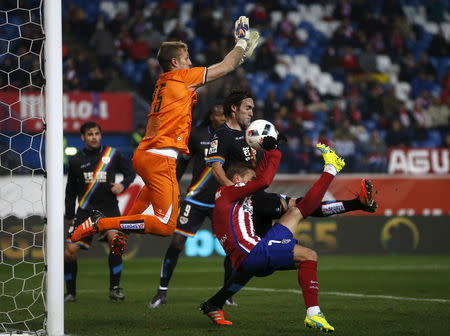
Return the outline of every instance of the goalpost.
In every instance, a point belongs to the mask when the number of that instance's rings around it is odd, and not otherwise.
[[[64,294],[63,263],[64,234],[63,215],[64,208],[63,175],[62,56],[62,19],[61,0],[2,0],[0,6],[0,335],[42,335],[57,336],[64,335]]]

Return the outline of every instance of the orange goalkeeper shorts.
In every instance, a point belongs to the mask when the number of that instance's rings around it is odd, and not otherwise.
[[[158,218],[158,221],[154,221],[150,228],[146,227],[146,233],[167,236],[172,234],[176,226],[176,221],[178,213],[179,199],[179,188],[176,176],[176,159],[153,153],[137,149],[133,157],[133,165],[136,171],[141,177],[145,184],[127,215],[142,214],[149,214],[146,210],[152,205],[154,216]]]

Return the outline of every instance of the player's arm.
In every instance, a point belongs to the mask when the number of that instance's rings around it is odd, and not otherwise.
[[[207,72],[206,82],[211,82],[224,76],[237,68],[240,64],[242,58],[243,58],[245,50],[237,44],[224,58],[221,62],[208,67]]]
[[[181,154],[183,155],[180,155],[177,161],[176,171],[176,175],[177,181],[180,181],[186,170],[188,166],[191,159],[191,156],[185,154]]]
[[[130,163],[131,162],[127,160],[118,152],[116,153],[117,157],[118,171],[123,174],[123,179],[120,183],[123,187],[123,189],[118,192],[118,193],[122,192],[127,189],[129,185],[133,182],[136,176],[136,174]]]
[[[220,184],[226,186],[230,186],[234,183],[228,179],[224,170],[223,166],[227,157],[229,156],[229,151],[231,146],[233,145],[234,139],[228,137],[221,131],[217,131],[213,136],[210,142],[210,145],[205,160],[206,164],[210,166],[214,177]]]
[[[272,150],[265,151],[260,161],[256,170],[256,178],[243,186],[231,186],[222,190],[227,193],[228,198],[232,201],[236,201],[254,193],[265,188],[269,187],[273,180],[278,169],[282,154],[277,148]]]
[[[227,54],[221,62],[211,66],[207,68],[207,73],[206,82],[210,82],[224,76],[238,67],[242,62],[241,62],[245,54],[250,36],[249,27],[249,21],[247,17],[241,16],[235,23],[234,32],[236,43],[235,47]]]
[[[191,132],[188,142],[188,147],[190,154],[184,154],[180,155],[177,161],[176,171],[176,175],[177,181],[180,181],[186,170],[192,157],[200,154],[198,148],[196,144],[200,141],[195,137],[195,132]],[[203,151],[201,154],[204,155]]]
[[[217,161],[211,164],[212,172],[212,173],[215,178],[221,185],[228,186],[232,186],[233,184],[233,182],[226,177],[226,174],[223,168],[223,164]]]
[[[68,168],[67,181],[65,193],[65,214],[64,219],[68,221],[72,221],[75,216],[75,204],[77,196],[77,177],[75,168],[75,164],[74,162],[75,158],[71,158],[69,161]]]

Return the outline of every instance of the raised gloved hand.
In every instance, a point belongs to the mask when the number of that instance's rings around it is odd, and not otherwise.
[[[245,58],[248,59],[252,56],[255,49],[258,45],[260,36],[259,32],[256,30],[251,30],[249,35],[249,39],[247,45],[244,55]]]
[[[248,17],[244,16],[240,16],[235,22],[235,38],[236,42],[241,39],[248,41],[250,37],[249,25],[249,21]]]
[[[278,147],[278,141],[275,137],[269,136],[265,136],[262,141],[261,146],[263,149],[264,150],[270,150],[277,149]]]

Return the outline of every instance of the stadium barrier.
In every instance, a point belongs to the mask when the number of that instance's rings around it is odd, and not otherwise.
[[[450,212],[450,179],[445,177],[427,176],[417,177],[374,175],[370,177],[378,191],[376,198],[381,206],[377,214],[369,214],[359,211],[350,214],[324,218],[309,218],[301,223],[296,236],[304,245],[311,247],[322,253],[339,254],[378,254],[401,253],[432,254],[450,254],[450,247],[446,238],[450,236],[449,216]],[[15,209],[15,213],[5,213],[0,207],[3,229],[13,234],[23,228],[22,222],[33,231],[39,231],[43,221],[31,202]],[[144,235],[131,235],[126,258],[141,257],[162,257],[171,239]],[[185,250],[185,255],[206,257],[212,255],[223,255],[223,250],[212,234],[208,220],[195,237],[188,239]],[[29,258],[38,259],[43,258],[41,249],[34,249],[33,235],[15,237],[13,245],[9,236],[0,237],[0,244],[6,258],[21,258],[24,252]],[[308,175],[300,177],[289,175],[279,175],[269,190],[294,196],[302,196],[317,177]],[[355,197],[359,187],[360,177],[344,175],[337,177],[324,199],[347,199]],[[138,177],[125,193],[119,195],[119,205],[122,211],[129,208],[143,183]],[[98,257],[107,254],[107,247],[98,242],[84,257]],[[0,200],[4,196],[12,197],[8,178],[0,177]],[[16,178],[15,184],[26,186],[40,177],[21,176]],[[182,182],[181,188],[183,191],[189,182],[187,176]],[[39,192],[31,189],[29,197],[33,199],[32,192]]]

